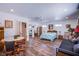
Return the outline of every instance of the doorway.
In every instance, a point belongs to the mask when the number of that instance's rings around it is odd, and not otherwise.
[[[26,32],[26,23],[22,22],[22,36],[26,38],[27,37]]]

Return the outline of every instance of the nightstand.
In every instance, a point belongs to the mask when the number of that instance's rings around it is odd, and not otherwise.
[[[63,39],[63,35],[58,35],[58,39]]]

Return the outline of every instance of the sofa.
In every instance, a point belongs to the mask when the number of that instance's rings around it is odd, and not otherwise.
[[[73,51],[75,50],[73,48],[75,44],[79,44],[79,43],[76,42],[79,42],[79,41],[73,41],[73,42],[69,40],[64,39],[61,44],[59,48],[56,48],[56,55],[59,56],[79,56],[79,51],[78,53]],[[78,48],[78,50],[79,50],[79,49]]]

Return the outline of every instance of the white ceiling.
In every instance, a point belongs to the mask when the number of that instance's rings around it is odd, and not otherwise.
[[[58,20],[62,19],[67,16],[70,15],[76,11],[77,9],[78,4],[76,3],[62,3],[64,4],[60,3],[62,4],[58,3],[46,3],[48,4],[44,3],[35,3],[37,4],[31,3],[21,3],[17,4],[13,3],[15,4],[11,3],[7,4],[3,3],[1,4],[0,2],[0,11],[7,12],[7,13],[11,13],[25,17],[31,18],[32,20],[30,21],[38,22],[42,22],[40,21],[45,22],[51,22],[53,20]],[[12,11],[14,12],[11,12]]]

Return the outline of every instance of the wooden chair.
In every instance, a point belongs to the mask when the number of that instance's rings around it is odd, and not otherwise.
[[[0,55],[3,55],[4,51],[4,40],[0,40]]]
[[[26,55],[24,54],[25,52],[25,43],[24,42],[26,41],[22,40],[20,41],[15,42],[15,46],[16,54],[21,55]]]
[[[5,53],[8,57],[8,54],[10,56],[14,55],[15,52],[14,41],[6,41],[5,44]]]

